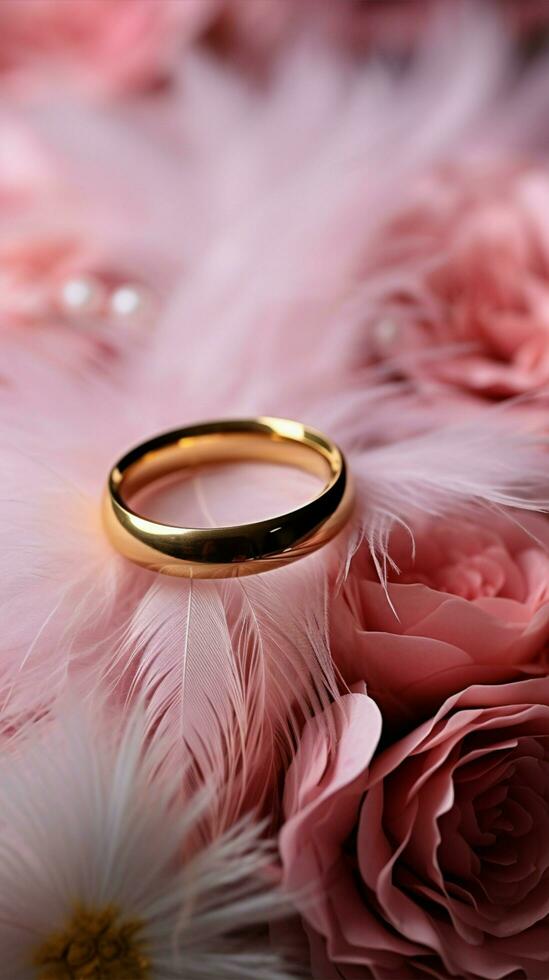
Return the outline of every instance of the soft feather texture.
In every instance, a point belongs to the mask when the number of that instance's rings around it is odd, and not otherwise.
[[[415,410],[403,426],[400,390],[353,363],[354,339],[359,321],[353,287],[377,225],[396,204],[395,187],[456,149],[465,154],[508,69],[505,41],[488,17],[462,21],[451,38],[436,33],[404,84],[378,65],[358,74],[316,52],[298,51],[274,82],[267,101],[204,60],[188,59],[178,94],[184,139],[162,128],[163,120],[119,107],[86,110],[84,130],[99,149],[87,159],[69,116],[33,109],[32,128],[96,196],[79,211],[80,229],[108,250],[135,226],[136,214],[127,201],[138,203],[153,252],[181,259],[179,282],[161,322],[148,337],[108,358],[81,359],[81,350],[94,343],[93,325],[83,337],[66,328],[66,357],[34,357],[35,338],[48,345],[48,327],[17,330],[6,323],[4,387],[0,394],[3,454],[4,657],[4,705],[16,714],[63,689],[65,677],[73,674],[91,692],[106,678],[110,690],[147,691],[151,723],[180,731],[183,717],[196,751],[222,768],[227,738],[244,753],[270,739],[270,758],[294,712],[287,693],[294,685],[298,717],[334,688],[326,645],[327,580],[335,562],[343,570],[363,533],[383,565],[389,523],[408,520],[414,509],[442,512],[471,502],[544,506],[539,485],[546,479],[546,455],[511,412],[503,421],[496,414],[423,436],[433,417]],[[201,594],[180,583],[158,583],[112,554],[102,535],[96,511],[104,477],[115,456],[151,432],[204,416],[274,411],[326,427],[349,452],[359,491],[354,529],[342,542],[299,566],[235,588],[229,597],[216,587]],[[202,669],[211,679],[224,662],[222,689],[233,707],[214,706],[213,746],[201,746],[188,706],[204,698]],[[152,137],[150,153],[128,171],[144,122]],[[380,446],[397,424],[404,438],[407,423],[413,439]],[[424,119],[431,90],[438,91],[437,116]],[[212,113],[233,120],[227,146],[226,127],[212,126]],[[217,623],[215,654],[201,622]],[[406,158],[391,149],[413,132]],[[32,616],[21,616],[21,605],[32,589]],[[164,221],[167,200],[172,214],[187,213],[187,220]],[[231,735],[223,730],[232,711],[238,717]],[[158,160],[166,160],[159,198]],[[217,665],[199,666],[207,650]],[[507,143],[521,139],[521,120]],[[289,149],[282,157],[272,151],[281,142]],[[281,617],[285,624],[284,645],[278,636]],[[250,697],[249,671],[258,694]],[[272,705],[263,717],[262,696]],[[71,377],[66,371],[67,351],[72,361]],[[259,482],[246,488],[256,498]]]
[[[199,832],[215,839],[246,812],[276,814],[278,776],[293,752],[305,718],[323,708],[339,689],[327,642],[330,598],[364,539],[384,578],[391,524],[407,525],[419,513],[442,514],[485,506],[546,509],[549,462],[538,418],[509,408],[488,410],[475,402],[404,382],[387,369],[364,367],[359,355],[363,333],[391,276],[399,281],[398,258],[376,255],[377,231],[399,207],[406,186],[425,171],[462,160],[526,151],[547,107],[547,64],[542,63],[518,85],[513,126],[503,114],[502,99],[514,73],[502,27],[478,9],[475,20],[460,16],[446,33],[439,25],[406,72],[373,61],[360,70],[320,49],[297,48],[261,93],[204,55],[188,56],[175,88],[146,103],[90,107],[59,96],[47,105],[22,108],[21,119],[39,141],[44,155],[42,192],[24,196],[15,231],[32,252],[36,236],[73,235],[101,257],[107,279],[118,270],[122,254],[126,273],[157,290],[159,314],[153,325],[120,332],[94,319],[83,328],[55,317],[21,325],[0,305],[3,360],[0,366],[0,563],[2,624],[0,686],[3,726],[15,728],[62,703],[68,684],[87,703],[105,699],[114,712],[143,704],[145,739],[160,738],[163,768],[185,793],[215,787]],[[204,418],[255,413],[292,416],[326,429],[347,451],[358,491],[352,523],[339,539],[314,557],[256,579],[208,584],[159,579],[129,564],[111,550],[100,526],[99,505],[108,468],[125,449],[160,430]],[[289,506],[309,487],[281,469],[277,487],[257,470],[242,477],[222,471],[207,480],[193,474],[157,502],[209,524],[227,518],[227,505],[239,493],[232,512]],[[9,216],[0,221],[1,244],[8,248],[14,227]],[[255,976],[269,977],[268,966],[257,965]],[[203,870],[210,883],[218,872]]]

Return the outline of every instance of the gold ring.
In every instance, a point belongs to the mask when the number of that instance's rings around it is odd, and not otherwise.
[[[304,557],[324,545],[341,530],[351,513],[353,493],[343,454],[335,444],[320,432],[293,421],[267,417],[253,419],[214,421],[170,431],[141,444],[122,457],[110,471],[103,506],[103,520],[108,537],[117,550],[135,563],[160,573],[195,578],[220,578],[252,574],[272,569]],[[151,520],[133,510],[127,502],[137,492],[154,481],[183,468],[230,460],[267,461],[293,465],[319,476],[326,481],[321,493],[292,512],[244,525],[206,528],[173,526]]]

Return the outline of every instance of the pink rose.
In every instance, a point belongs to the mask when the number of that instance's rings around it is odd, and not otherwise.
[[[514,679],[528,672],[538,672],[549,638],[549,525],[545,518],[532,514],[504,516],[486,512],[479,521],[446,522],[438,517],[414,529],[415,552],[408,532],[398,528],[391,536],[389,550],[396,567],[388,567],[388,597],[368,556],[363,550],[354,559],[349,578],[332,609],[332,647],[334,659],[347,682],[366,681],[369,691],[381,707],[386,725],[408,727],[431,714],[444,698],[472,683],[491,683]]]
[[[308,723],[295,759],[288,773],[284,798],[285,824],[281,831],[280,846],[287,884],[295,892],[310,935],[313,962],[322,963],[322,955],[338,967],[331,973],[323,966],[314,968],[317,980],[339,976],[350,978],[460,977],[469,980],[505,978],[543,980],[549,975],[549,731],[549,677],[500,686],[472,687],[447,701],[434,718],[370,762],[378,731],[370,700],[359,694],[347,695],[324,716]]]
[[[19,93],[39,90],[43,84],[68,82],[93,93],[147,89],[163,81],[175,65],[184,42],[191,40],[217,10],[217,0],[80,0],[4,0],[0,5],[0,76]]]
[[[358,781],[365,773],[378,744],[381,731],[381,717],[377,705],[364,693],[353,693],[343,697],[329,709],[329,714],[312,720],[305,726],[297,754],[287,773],[284,792],[284,816],[286,821],[280,834],[280,847],[288,889],[305,894],[306,920],[312,928],[312,960],[317,963],[318,976],[328,977],[326,955],[322,944],[315,941],[315,934],[328,937],[329,959],[344,963],[352,954],[363,927],[364,912],[357,901],[354,880],[354,861],[346,861],[343,852],[345,842],[354,832],[363,789]],[[402,953],[409,951],[409,943],[396,944]],[[339,927],[340,916],[345,917],[346,930]]]
[[[392,277],[390,286],[379,303],[367,335],[369,358],[392,358],[401,371],[423,378],[435,379],[487,397],[504,397],[532,390],[549,382],[549,239],[547,235],[547,215],[549,211],[549,180],[546,173],[526,169],[502,172],[471,167],[430,178],[418,189],[415,197],[387,230],[383,248],[397,255],[404,271],[401,284]]]

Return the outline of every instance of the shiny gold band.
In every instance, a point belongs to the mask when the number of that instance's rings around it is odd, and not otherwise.
[[[142,444],[127,453],[111,470],[104,498],[103,517],[107,534],[115,548],[135,563],[164,574],[198,578],[218,578],[252,574],[285,565],[318,549],[337,534],[348,518],[352,505],[352,491],[343,455],[336,445],[319,432],[294,421],[267,417],[252,419],[209,422],[165,433]],[[309,502],[286,514],[244,525],[207,528],[189,528],[169,525],[150,520],[132,510],[126,501],[136,492],[163,476],[183,468],[230,460],[267,461],[293,465],[322,477],[327,481],[322,491]]]

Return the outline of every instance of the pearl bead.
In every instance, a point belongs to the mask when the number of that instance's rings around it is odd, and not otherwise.
[[[395,321],[390,319],[383,319],[376,323],[373,329],[376,342],[384,346],[391,344],[396,338],[398,331],[398,327]]]
[[[98,311],[102,302],[102,287],[99,281],[91,277],[83,276],[69,279],[62,285],[60,294],[61,302],[66,311],[72,314],[91,314]]]
[[[112,313],[116,316],[124,319],[133,317],[141,313],[146,302],[146,299],[142,289],[138,286],[131,284],[124,284],[115,289],[110,298],[110,308]]]

